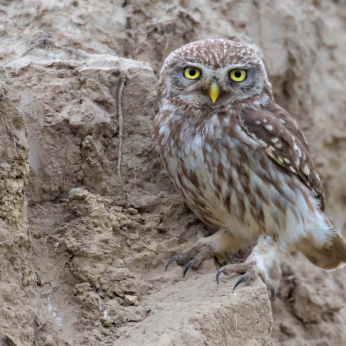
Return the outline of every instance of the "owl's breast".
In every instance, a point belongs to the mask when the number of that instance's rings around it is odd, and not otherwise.
[[[243,238],[249,238],[263,233],[272,234],[278,234],[279,230],[286,228],[287,208],[295,208],[296,200],[294,180],[279,167],[266,155],[264,151],[238,131],[236,125],[227,131],[220,131],[225,127],[220,127],[218,131],[209,132],[202,128],[198,130],[192,127],[181,128],[171,127],[169,131],[161,130],[162,136],[158,139],[162,159],[169,174],[188,205],[202,221],[215,228],[227,228],[236,236]]]
[[[221,136],[217,138],[211,138],[200,133],[190,133],[189,136],[178,136],[169,138],[165,144],[161,146],[161,155],[166,168],[173,181],[182,194],[186,202],[201,220],[213,227],[228,227],[239,223],[239,217],[244,214],[244,197],[245,189],[244,185],[247,181],[250,173],[241,163],[249,162],[250,158],[253,154],[253,149],[228,135]],[[239,232],[244,237],[244,226],[238,226]]]

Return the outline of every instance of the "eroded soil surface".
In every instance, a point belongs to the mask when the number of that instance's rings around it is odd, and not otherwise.
[[[190,271],[184,279],[181,268],[173,266],[165,273],[164,268],[168,258],[192,244],[199,236],[208,234],[208,229],[194,217],[175,190],[161,164],[151,139],[151,125],[156,109],[156,87],[158,71],[164,59],[172,50],[195,39],[215,37],[234,38],[253,45],[264,58],[277,102],[293,114],[305,132],[326,190],[327,212],[345,236],[346,174],[346,100],[344,94],[346,86],[346,39],[345,31],[346,5],[343,1],[279,1],[221,0],[215,1],[83,0],[43,0],[5,1],[0,4],[0,344],[14,346],[110,345],[263,346],[341,346],[346,344],[346,270],[326,272],[314,267],[298,253],[282,253],[272,273],[277,291],[276,299],[270,303],[266,288],[260,280],[232,291],[236,278],[222,278],[219,286],[215,283],[216,262],[207,260],[198,271]],[[124,121],[123,128],[119,126],[119,98]],[[118,173],[119,152],[121,156],[121,179]],[[121,152],[119,146],[121,131],[123,135]]]

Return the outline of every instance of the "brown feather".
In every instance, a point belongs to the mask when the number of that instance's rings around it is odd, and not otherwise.
[[[320,202],[320,208],[324,211],[324,194],[322,185],[310,154],[309,149],[304,136],[291,115],[275,104],[270,105],[256,109],[248,107],[243,109],[240,115],[240,122],[243,130],[263,148],[268,156],[280,165],[298,176],[305,185]]]
[[[335,269],[341,265],[341,264],[346,263],[346,243],[344,239],[336,232],[330,242],[321,247],[316,244],[312,236],[303,238],[297,243],[295,244],[298,250],[302,252],[307,258],[311,262],[315,265],[321,268],[326,269]]]

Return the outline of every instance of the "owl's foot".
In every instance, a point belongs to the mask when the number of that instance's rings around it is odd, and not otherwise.
[[[243,282],[252,281],[259,276],[265,284],[271,293],[271,300],[275,294],[275,290],[272,284],[268,274],[273,264],[275,257],[277,249],[277,244],[271,237],[267,236],[260,236],[258,240],[257,244],[252,251],[250,255],[244,263],[238,264],[230,264],[226,265],[219,269],[216,275],[216,280],[219,285],[219,278],[222,273],[228,276],[235,274],[242,274],[234,286],[233,290],[239,285]]]
[[[169,266],[175,262],[180,266],[184,266],[183,276],[185,277],[187,271],[191,268],[197,269],[201,264],[204,260],[210,258],[214,256],[223,256],[230,253],[233,249],[238,249],[240,244],[239,240],[233,238],[229,232],[225,230],[221,230],[208,237],[200,239],[187,251],[183,253],[174,256],[168,261],[165,270],[166,272]]]
[[[271,293],[271,300],[275,294],[275,290],[266,272],[264,273],[260,270],[255,261],[250,262],[238,264],[229,264],[224,266],[217,271],[216,278],[217,283],[219,284],[219,277],[222,273],[229,277],[233,274],[242,274],[234,286],[233,290],[235,290],[241,283],[249,281],[254,281],[258,277],[260,277],[270,291]]]

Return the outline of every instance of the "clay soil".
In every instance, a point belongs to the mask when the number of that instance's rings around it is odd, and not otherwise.
[[[346,345],[346,270],[327,272],[316,268],[298,253],[281,253],[272,272],[277,293],[276,298],[270,302],[266,288],[260,280],[232,291],[236,278],[221,277],[220,286],[215,283],[216,264],[212,258],[183,278],[181,268],[173,266],[165,273],[164,268],[168,258],[191,245],[199,236],[208,234],[208,230],[189,210],[173,187],[161,164],[151,137],[151,124],[156,111],[156,85],[160,66],[167,55],[180,46],[196,39],[220,37],[239,40],[254,46],[265,61],[277,102],[293,114],[306,134],[327,194],[327,213],[346,236],[346,60],[346,2],[342,0],[260,0],[172,0],[168,1],[132,0],[2,0],[0,4],[0,345],[14,346],[111,345],[127,346],[144,345],[177,346],[342,346]],[[232,260],[241,261],[245,251]],[[123,117],[123,126],[119,120],[119,110]]]

